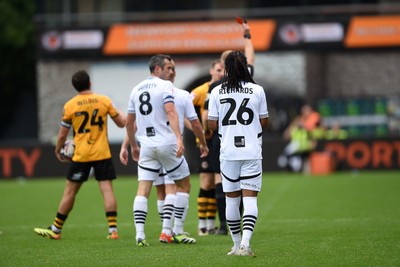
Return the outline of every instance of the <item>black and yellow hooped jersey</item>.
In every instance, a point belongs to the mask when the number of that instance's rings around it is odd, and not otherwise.
[[[114,117],[119,114],[113,105],[111,100],[109,97],[92,93],[87,94],[79,94],[68,101],[64,106],[61,125],[68,128],[73,128],[73,132],[75,145],[75,152],[72,160],[76,162],[83,162],[96,161],[111,158],[111,154],[108,140],[107,129],[107,115]]]

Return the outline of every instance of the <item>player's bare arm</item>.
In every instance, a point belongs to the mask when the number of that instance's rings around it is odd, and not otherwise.
[[[69,162],[69,160],[62,156],[61,151],[62,147],[63,147],[68,135],[69,130],[70,129],[63,126],[60,126],[58,134],[56,146],[55,150],[55,154],[58,160],[62,162]]]
[[[120,154],[120,160],[122,164],[127,165],[129,156],[128,150],[129,140],[128,135],[125,135],[123,142],[121,145]],[[134,124],[134,130],[135,134],[137,130],[137,126],[135,122]],[[125,122],[126,124],[126,119]]]
[[[260,118],[260,123],[262,128],[264,129],[268,127],[269,123],[269,118]]]
[[[126,116],[120,111],[118,111],[118,115],[114,117],[112,117],[112,119],[117,126],[121,128],[125,127],[126,125]]]
[[[164,106],[167,118],[169,122],[169,124],[177,139],[177,150],[176,155],[177,157],[181,157],[183,155],[184,151],[184,147],[182,137],[179,126],[179,120],[178,115],[176,111],[174,103],[169,102],[169,103],[164,104]]]
[[[255,59],[255,53],[253,45],[251,40],[250,29],[249,25],[248,25],[246,20],[244,20],[242,24],[243,29],[244,43],[244,52],[246,56],[247,60],[247,63],[250,65],[254,65]]]
[[[120,161],[123,165],[127,165],[128,163],[128,155],[129,157],[128,148],[129,140],[127,135],[125,135],[123,142],[121,145],[120,153],[119,155]]]
[[[214,130],[212,131],[216,131],[218,128],[218,120],[208,120],[208,125],[209,129]]]
[[[208,110],[204,110],[202,114],[201,113],[203,125],[205,136],[206,139],[211,139],[212,135],[213,135],[213,131],[208,126]]]
[[[193,131],[193,132],[200,142],[200,144],[199,148],[201,153],[200,157],[202,157],[202,158],[207,156],[209,151],[207,144],[202,126],[198,119],[197,119],[190,121]]]
[[[185,128],[191,131],[193,131],[193,129],[190,121],[185,117],[184,120],[184,124]]]
[[[132,159],[136,161],[138,161],[139,157],[140,149],[136,141],[135,135],[136,129],[136,123],[135,125],[136,119],[136,115],[132,113],[128,113],[126,123],[126,128],[127,134],[131,148]]]

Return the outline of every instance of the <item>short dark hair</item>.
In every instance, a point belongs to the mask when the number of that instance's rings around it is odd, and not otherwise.
[[[159,67],[163,68],[165,64],[164,61],[166,59],[171,62],[172,60],[171,56],[162,54],[159,54],[155,55],[150,59],[149,64],[150,73],[153,73],[156,67],[157,66],[161,66]]]
[[[88,74],[85,70],[78,70],[72,77],[72,83],[75,89],[79,92],[85,90],[90,89],[90,78]]]

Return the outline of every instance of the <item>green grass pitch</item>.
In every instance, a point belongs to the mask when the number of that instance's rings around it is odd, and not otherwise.
[[[113,183],[118,202],[118,215],[119,240],[106,240],[107,228],[101,195],[93,177],[82,187],[77,197],[74,208],[64,226],[62,237],[60,241],[39,237],[33,231],[33,227],[46,227],[51,224],[56,214],[57,208],[62,195],[65,182],[64,178],[16,180],[0,180],[0,266],[203,266],[363,266],[400,266],[400,171],[355,172],[341,172],[326,176],[308,176],[285,173],[265,173],[263,179],[263,189],[259,196],[259,215],[252,241],[253,252],[258,256],[254,258],[225,255],[232,245],[230,236],[197,236],[197,226],[196,201],[199,185],[198,177],[193,174],[190,206],[185,229],[197,239],[197,244],[192,245],[178,244],[162,244],[158,242],[161,226],[156,207],[155,190],[151,193],[146,228],[147,240],[151,247],[135,247],[132,205],[137,185],[136,177],[120,177]]]

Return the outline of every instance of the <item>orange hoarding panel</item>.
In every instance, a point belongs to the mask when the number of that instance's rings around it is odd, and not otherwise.
[[[349,48],[366,47],[373,47],[396,46],[400,46],[400,16],[368,17],[353,17],[350,22],[349,27],[345,41],[345,46]]]
[[[117,24],[110,27],[109,31],[103,51],[104,55],[125,55],[166,53],[176,54],[189,53],[218,53],[227,49],[235,49],[242,50],[244,44],[242,27],[233,20],[231,21],[197,22],[163,23],[153,23],[143,24],[139,23],[129,24]],[[269,49],[276,24],[274,20],[249,20],[248,23],[251,29],[252,40],[255,50],[260,51],[264,51]]]

